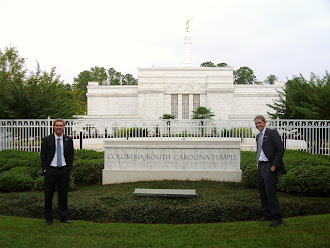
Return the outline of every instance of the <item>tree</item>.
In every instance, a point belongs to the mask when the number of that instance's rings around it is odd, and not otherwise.
[[[90,82],[94,81],[93,78],[92,72],[87,70],[84,71],[79,73],[77,77],[74,77],[74,80],[75,84],[73,84],[73,89],[72,94],[73,98],[75,98],[79,105],[79,113],[84,113],[87,106],[87,98],[86,94],[87,92],[87,88],[88,82]]]
[[[50,116],[53,118],[61,117],[62,118],[71,118],[73,115],[78,113],[77,109],[77,105],[74,99],[70,96],[70,92],[60,79],[60,76],[55,73],[55,67],[49,72],[41,72],[39,63],[37,66],[37,72],[32,72],[30,76],[26,76],[25,60],[19,56],[19,54],[16,48],[6,48],[4,54],[0,49],[0,119],[11,118],[19,119],[42,118],[46,118]]]
[[[240,67],[238,70],[234,71],[234,83],[237,84],[262,84],[262,82],[256,80],[256,76],[254,74],[253,70],[248,67],[244,66],[245,67]],[[228,67],[230,66],[226,63],[221,62],[223,63],[214,64],[213,62],[209,61],[201,63],[200,67]],[[273,77],[270,79],[275,81]],[[273,76],[275,75],[271,75],[269,76]]]
[[[191,119],[201,119],[200,124],[202,126],[204,126],[204,120],[207,119],[211,119],[214,115],[214,113],[209,109],[205,107],[201,106],[197,108],[196,111],[193,111],[193,118]],[[203,138],[204,134],[204,127],[201,127],[201,135]]]
[[[200,67],[216,67],[216,66],[213,62],[209,61],[201,63]]]
[[[78,114],[85,114],[86,112],[87,106],[87,102],[86,91],[79,90],[77,84],[72,84],[74,85],[69,85],[71,86],[71,90],[66,89],[66,87],[64,87],[67,91],[70,96],[70,98],[74,99],[75,103],[77,106],[77,110]]]
[[[128,85],[137,85],[137,81],[131,74],[127,74],[125,75],[124,75],[122,80],[123,82],[123,84]]]
[[[279,93],[279,99],[274,101],[273,104],[268,104],[268,106],[274,109],[276,113],[268,113],[272,118],[291,119],[309,119],[326,120],[330,119],[330,75],[327,70],[325,76],[321,77],[317,76],[312,72],[309,82],[302,75],[293,77],[293,79],[287,81],[284,88]]]
[[[114,68],[106,69],[103,67],[94,66],[89,70],[84,71],[79,73],[77,77],[74,78],[75,85],[74,86],[74,90],[72,95],[79,103],[79,112],[86,109],[87,103],[87,97],[86,95],[88,82],[99,82],[100,85],[104,83],[112,85],[137,85],[137,80],[130,74],[123,75],[122,73],[116,71]]]
[[[164,115],[160,118],[165,119],[175,119],[175,116],[174,115],[166,114],[162,114]]]
[[[254,74],[253,70],[248,67],[244,66],[245,67],[240,67],[239,69],[234,71],[234,84],[255,84],[256,82],[256,77]]]
[[[267,84],[274,85],[274,84],[278,79],[279,78],[275,75],[271,74],[272,75],[267,76],[265,80],[264,79],[264,84]]]
[[[193,111],[193,118],[191,119],[211,119],[211,117],[215,116],[213,112],[209,109],[205,107],[201,106],[197,108],[196,111]]]
[[[19,56],[18,50],[14,47],[6,47],[3,53],[1,49],[0,50],[0,78],[1,82],[5,82],[9,83],[15,81],[20,81],[24,80],[26,73],[26,69],[24,69],[24,67],[25,59]]]
[[[74,77],[74,82],[78,83],[77,84],[77,89],[79,90],[86,91],[87,89],[88,82],[89,82],[93,81],[93,77],[91,71],[86,70],[84,71],[79,73],[77,77]]]
[[[328,152],[328,148],[330,133],[328,128],[310,128],[309,123],[314,126],[314,122],[308,122],[308,120],[329,120],[330,118],[330,74],[326,71],[326,75],[322,77],[316,76],[313,72],[308,82],[301,74],[299,77],[295,76],[290,80],[287,81],[285,87],[279,93],[279,99],[274,101],[273,104],[268,104],[268,106],[274,109],[275,113],[268,113],[272,118],[293,119],[302,119],[306,120],[303,125],[302,125],[295,130],[295,134],[304,139],[310,151],[319,152],[326,154]]]
[[[15,81],[14,79],[10,84],[6,84],[6,82],[1,82],[0,93],[0,117],[1,119],[24,118],[24,115],[29,111],[28,107],[31,105],[30,100],[27,95],[25,87],[23,81],[19,80]]]
[[[108,77],[106,69],[104,67],[100,67],[97,66],[93,67],[92,67],[90,71],[91,71],[91,74],[93,81],[97,82],[102,83],[103,81],[108,79]]]
[[[228,67],[230,66],[226,63],[219,63],[218,62],[217,67]]]
[[[29,118],[46,118],[49,116],[53,118],[71,118],[73,115],[78,114],[78,104],[72,96],[71,91],[66,89],[67,88],[60,79],[60,77],[55,71],[55,67],[52,68],[50,72],[45,71],[41,71],[38,63],[37,67],[37,71],[32,73],[30,77],[27,79],[26,86],[26,92],[30,100]]]
[[[18,114],[23,114],[26,110],[29,99],[27,99],[25,94],[24,83],[26,72],[24,66],[25,60],[19,56],[18,50],[14,47],[6,47],[3,53],[0,48],[0,118],[14,118]]]
[[[209,61],[201,63],[200,67],[228,67],[228,64],[226,63],[222,63],[214,64],[213,62]]]
[[[109,80],[111,85],[120,85],[122,81],[122,75],[121,73],[116,71],[114,68],[110,68],[109,70],[108,68],[108,80]]]
[[[91,70],[86,70],[80,73],[79,73],[78,77],[75,77],[74,80],[78,85],[78,89],[82,90],[86,92],[87,92],[87,88],[88,82],[99,82],[100,84],[106,81],[111,85],[137,85],[137,79],[136,79],[130,74],[123,75],[122,73],[118,72],[113,68],[111,68],[107,70],[103,67],[99,67],[95,66],[90,69]]]

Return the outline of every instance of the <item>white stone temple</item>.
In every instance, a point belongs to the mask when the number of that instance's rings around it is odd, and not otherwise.
[[[87,89],[87,115],[78,117],[89,118],[134,119],[158,119],[164,114],[172,114],[178,119],[189,119],[193,117],[193,112],[197,107],[201,106],[209,108],[215,114],[214,119],[253,119],[256,115],[261,114],[268,117],[267,111],[271,112],[274,111],[265,104],[272,104],[274,99],[279,99],[277,90],[279,90],[284,86],[285,82],[277,82],[273,85],[240,85],[234,84],[233,76],[234,68],[230,67],[194,67],[190,56],[191,38],[188,34],[188,27],[187,34],[184,38],[184,59],[181,67],[158,67],[138,68],[138,85],[99,85],[98,82],[89,82]]]

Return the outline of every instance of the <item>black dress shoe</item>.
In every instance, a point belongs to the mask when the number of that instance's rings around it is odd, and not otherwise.
[[[52,225],[52,221],[46,221],[46,225]]]
[[[282,224],[284,222],[281,220],[275,220],[268,226],[272,227],[276,227]]]
[[[265,216],[261,217],[263,218],[257,219],[255,220],[257,221],[268,221],[272,220],[272,219]]]
[[[65,220],[60,220],[60,222],[65,223],[69,223],[67,224],[72,223],[72,221],[67,219]]]

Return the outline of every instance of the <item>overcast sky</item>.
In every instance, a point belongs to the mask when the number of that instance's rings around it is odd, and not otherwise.
[[[0,0],[0,49],[11,46],[16,47],[22,57],[26,58],[27,69],[36,71],[36,60],[40,63],[41,69],[49,71],[52,67],[56,67],[56,71],[66,83],[72,83],[74,78],[81,72],[95,66],[115,69],[124,74],[129,73],[138,78],[138,67],[179,67],[184,60],[184,38],[186,34],[186,21],[191,18],[189,32],[192,41],[191,48],[191,55],[194,66],[199,67],[202,62],[211,61],[215,63],[225,62],[236,69],[243,66],[252,68],[258,80],[263,81],[269,74],[275,74],[281,82],[301,73],[309,79],[310,71],[323,76],[326,70],[330,71],[330,0],[176,0],[87,0]]]

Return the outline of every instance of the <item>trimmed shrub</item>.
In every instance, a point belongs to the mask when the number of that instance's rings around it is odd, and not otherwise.
[[[237,221],[253,220],[262,216],[259,193],[257,189],[246,189],[239,183],[204,181],[193,182],[189,181],[156,181],[154,182],[141,182],[106,185],[95,185],[81,188],[70,193],[69,200],[69,215],[71,219],[103,222],[148,223],[171,223],[175,224],[192,223],[203,223]],[[43,218],[44,214],[44,196],[42,192],[30,191],[31,192],[7,193],[0,193],[0,214],[7,215]],[[280,200],[283,218],[305,215],[324,214],[330,212],[330,197],[309,197],[279,192],[278,196]],[[171,198],[149,197],[137,197],[133,195],[134,188],[152,188],[195,189],[199,197],[193,198]],[[57,199],[57,194],[55,194],[53,202],[54,218],[58,216]]]
[[[309,166],[307,165],[314,166],[329,166],[330,164],[330,157],[326,155],[313,154],[302,151],[300,151],[286,150],[283,159],[285,166],[289,169],[296,166]]]
[[[33,181],[33,189],[36,190],[43,190],[44,188],[44,176],[40,176],[36,178]],[[70,178],[69,189],[74,190],[75,188],[75,180],[73,176],[71,174]]]
[[[39,190],[43,190],[44,182],[44,177],[41,176],[41,168],[40,153],[12,150],[5,150],[0,152],[0,173],[1,183],[0,191],[6,192],[23,191],[32,189]],[[104,152],[98,152],[91,150],[79,150],[75,152],[75,159],[73,172],[76,176],[81,185],[86,185],[101,182],[104,156]],[[70,185],[70,189],[75,189],[75,178],[71,174]],[[4,185],[6,181],[9,185]],[[14,183],[19,181],[21,183]],[[32,185],[31,182],[31,177],[32,179]],[[90,158],[92,159],[85,159]]]
[[[243,172],[247,166],[248,167],[255,166],[253,167],[257,168],[256,159],[256,152],[245,151],[241,151],[241,158],[240,167]]]
[[[78,203],[70,204],[69,207],[70,216],[74,219],[84,220],[89,221],[100,221],[98,222],[104,221],[108,219],[109,211],[104,205],[99,203],[100,202],[89,202],[88,204],[84,203]]]
[[[288,175],[279,176],[279,190],[286,192],[311,196],[325,196],[330,195],[329,182],[330,157],[325,155],[315,155],[300,151],[286,150],[283,160],[288,172]],[[28,190],[32,188],[38,190],[43,189],[43,177],[41,177],[40,153],[20,151],[5,150],[0,152],[0,176],[9,182],[7,187],[2,179],[0,191],[10,192],[12,188],[15,191]],[[70,185],[70,189],[74,189],[75,185],[89,185],[102,182],[102,170],[104,166],[104,152],[98,152],[91,150],[76,150],[75,157]],[[257,188],[257,182],[256,152],[241,151],[242,184],[248,188]],[[13,186],[15,180],[26,181],[25,186],[20,186],[22,183]],[[23,167],[27,169],[22,169],[12,170],[15,168],[21,168]],[[26,176],[13,175],[19,173],[20,175],[24,174]],[[32,177],[33,183],[31,187],[30,182]]]
[[[279,175],[278,189],[285,192],[300,194],[308,196],[325,196],[330,195],[330,168],[329,163],[330,159],[329,156],[323,155],[315,155],[300,151],[287,150],[284,155],[283,160],[288,173],[285,175]],[[245,187],[252,188],[257,188],[257,169],[255,160],[256,152],[241,152],[242,183]]]
[[[76,150],[75,153],[74,158],[75,160],[84,159],[100,159],[104,158],[104,152],[99,152],[92,150],[87,150],[81,149],[83,150]]]
[[[40,176],[36,178],[35,178],[33,182],[33,188],[36,190],[43,190],[44,186],[44,176]]]
[[[33,179],[31,175],[31,169],[27,167],[17,167],[7,171],[6,171],[0,174],[0,191],[5,192],[15,192],[24,191],[32,189],[33,183]]]
[[[75,182],[79,185],[89,185],[102,182],[102,171],[104,167],[104,160],[103,158],[101,159],[93,159],[80,160],[74,161],[72,173],[73,178],[74,176]]]
[[[308,196],[319,196],[330,195],[330,157],[326,155],[311,154],[303,151],[286,150],[283,160],[288,172],[286,175],[279,177],[279,181],[278,188],[283,191],[291,193],[300,194]]]
[[[242,171],[242,181],[241,181],[243,186],[249,188],[257,188],[257,171],[256,156],[256,152],[245,151],[241,151],[241,162],[240,166]]]
[[[0,151],[0,173],[4,171],[6,171],[16,167],[25,167],[36,168],[41,168],[40,154],[35,152],[31,152],[12,150],[3,150],[5,151]]]
[[[293,167],[289,169],[287,174],[280,177],[278,186],[279,190],[291,193],[302,194],[308,196],[325,196],[330,195],[330,166],[321,166],[305,165],[303,166],[299,166]]]
[[[242,181],[241,181],[243,186],[249,188],[256,188],[258,187],[257,178],[257,166],[255,161],[253,164],[251,163],[246,166],[242,173]]]

